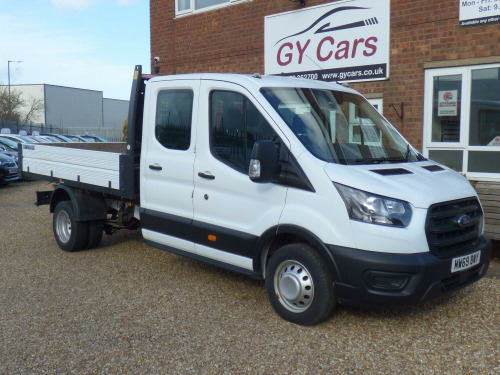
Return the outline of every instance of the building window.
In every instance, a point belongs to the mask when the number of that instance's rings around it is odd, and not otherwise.
[[[496,140],[500,135],[500,68],[491,68],[487,69],[473,70],[471,77],[471,96],[469,145],[474,146],[486,146],[494,144],[500,144],[500,140]]]
[[[424,150],[429,157],[435,160],[466,174],[468,178],[480,180],[500,180],[500,64],[494,64],[427,70],[426,75],[424,133]]]
[[[163,90],[158,93],[157,104],[155,130],[155,136],[159,143],[168,149],[179,150],[188,150],[190,145],[191,135],[192,112],[193,102],[193,91],[185,89],[178,89],[174,90]]]
[[[191,13],[199,11],[209,10],[213,8],[217,8],[223,6],[242,1],[245,0],[176,0],[176,15],[182,15]]]
[[[243,173],[247,174],[254,143],[261,140],[272,140],[275,144],[278,156],[281,148],[281,141],[276,133],[261,114],[251,101],[241,94],[227,91],[213,91],[210,98],[211,102],[210,128],[211,136],[211,152],[216,158],[236,170]]]

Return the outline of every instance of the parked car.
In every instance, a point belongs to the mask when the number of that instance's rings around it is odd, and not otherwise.
[[[7,155],[0,153],[0,184],[6,184],[15,181],[19,179],[18,174],[18,166],[15,160],[11,157]]]
[[[109,142],[109,141],[101,137],[94,135],[83,135],[80,137],[90,140],[92,142]]]
[[[81,142],[86,143],[95,142],[88,139],[86,139],[79,135],[68,135],[67,137],[71,138],[74,142]]]
[[[0,145],[9,151],[13,151],[17,152],[18,150],[18,143],[7,138],[4,138],[0,137]]]
[[[18,158],[18,152],[16,151],[10,151],[8,150],[4,147],[0,146],[0,154],[9,156],[15,160],[17,164]]]
[[[59,143],[64,142],[56,137],[50,136],[32,135],[32,136],[29,137],[40,143]]]
[[[67,142],[59,138],[58,138],[54,136],[48,135],[43,135],[45,136],[40,135],[35,138],[42,138],[46,140],[51,143],[62,143]]]
[[[75,142],[66,135],[59,134],[55,133],[45,133],[40,135],[45,136],[51,136],[61,140],[61,141],[66,142]]]
[[[11,134],[0,134],[0,138],[6,138],[19,144],[20,143],[26,144],[27,143],[32,143],[30,144],[36,143],[34,144],[39,143],[39,142],[27,136]]]

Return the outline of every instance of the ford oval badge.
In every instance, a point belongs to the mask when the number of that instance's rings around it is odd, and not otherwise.
[[[464,214],[458,218],[456,222],[458,225],[458,226],[463,228],[471,225],[472,219],[469,215]]]

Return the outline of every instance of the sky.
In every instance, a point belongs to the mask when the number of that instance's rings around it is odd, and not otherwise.
[[[129,99],[133,73],[135,65],[143,65],[143,73],[150,73],[149,0],[0,0],[0,84],[8,85],[8,61],[23,61],[19,63],[10,63],[10,84],[46,84],[102,91],[105,98],[122,99]]]

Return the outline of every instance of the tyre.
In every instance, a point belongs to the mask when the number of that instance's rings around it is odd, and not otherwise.
[[[85,222],[76,221],[74,213],[73,206],[70,201],[61,201],[56,206],[53,217],[53,230],[56,241],[61,249],[68,252],[78,251],[84,248],[88,239],[88,224]]]
[[[86,249],[92,249],[98,246],[102,239],[104,228],[104,222],[102,221],[90,221],[92,222],[88,222],[88,235],[86,243],[84,247]]]
[[[330,316],[336,305],[333,282],[333,273],[318,252],[308,245],[298,243],[284,246],[275,252],[270,259],[266,268],[266,278],[265,282],[269,300],[274,309],[283,319],[299,325],[310,326],[317,324],[326,319]]]

